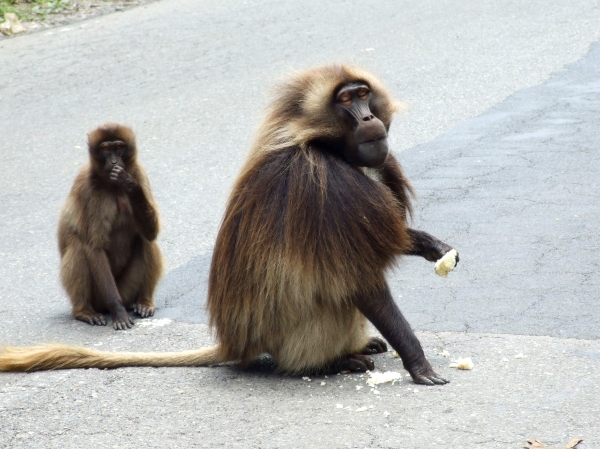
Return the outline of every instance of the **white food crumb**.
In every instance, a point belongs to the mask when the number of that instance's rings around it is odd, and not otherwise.
[[[516,355],[515,358],[520,359],[526,357],[521,353],[520,353]]]
[[[309,382],[311,382],[311,378],[307,377],[302,377],[302,380]]]
[[[169,324],[172,323],[172,320],[168,318],[163,318],[161,319],[150,319],[140,320],[136,321],[136,326],[146,326],[161,327]]]
[[[446,350],[445,350],[440,354],[444,357],[448,358],[450,355],[448,351]]]
[[[357,391],[358,390],[359,390],[363,388],[363,386],[358,385],[355,387]]]
[[[449,365],[450,368],[455,368],[463,370],[470,370],[472,369],[474,365],[470,357],[466,357],[468,358],[459,359]]]
[[[337,405],[336,403],[336,408],[341,409],[343,408],[343,405],[338,403]]]
[[[400,357],[397,351],[394,351],[393,353],[393,357],[396,358],[400,358]]]
[[[448,252],[440,259],[435,263],[435,273],[443,277],[447,277],[448,273],[455,268],[456,264],[457,251],[453,249]]]
[[[358,409],[357,407],[356,412],[363,412],[368,410],[369,409],[365,406],[359,408]]]
[[[373,393],[377,395],[381,394],[380,393],[378,390],[374,390]]]
[[[390,412],[386,411],[384,411],[383,415],[386,417],[390,416]]]
[[[379,384],[390,382],[394,383],[396,381],[400,380],[402,376],[399,372],[388,371],[384,373],[376,372],[369,372],[369,379],[365,382],[372,387]]]

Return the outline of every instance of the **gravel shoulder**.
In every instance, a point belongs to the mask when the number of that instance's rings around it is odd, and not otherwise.
[[[65,25],[99,16],[123,11],[140,6],[155,2],[158,0],[63,0],[59,11],[42,15],[38,18],[34,20],[21,20],[21,24],[26,31],[10,36],[6,36],[0,33],[0,39],[4,39],[21,35],[45,30],[56,27]],[[15,7],[25,8],[29,6],[23,3],[17,3]]]

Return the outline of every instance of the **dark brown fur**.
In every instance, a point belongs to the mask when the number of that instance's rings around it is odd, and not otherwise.
[[[385,342],[369,336],[367,319],[372,322],[400,355],[406,368],[417,383],[446,384],[429,365],[418,340],[393,300],[383,274],[403,253],[439,258],[452,248],[433,237],[407,226],[412,190],[395,158],[390,154],[383,165],[368,169],[347,162],[345,143],[352,131],[336,113],[334,98],[339,89],[365,85],[370,89],[369,108],[387,130],[397,107],[379,81],[372,75],[359,69],[343,66],[327,66],[309,70],[292,77],[280,87],[256,138],[250,154],[234,186],[216,243],[210,272],[208,302],[211,326],[216,330],[218,345],[211,349],[200,350],[189,356],[189,365],[205,365],[234,360],[248,366],[262,353],[270,353],[281,370],[292,373],[373,369],[373,362],[363,354],[386,351]],[[79,356],[77,365],[63,348],[54,351],[62,357],[60,363],[52,360],[52,349],[38,349],[36,355],[24,348],[0,357],[0,369],[42,369],[102,363],[122,367],[125,363],[163,366],[172,365],[168,354],[130,355],[113,362],[115,354],[96,352]],[[28,355],[36,364],[21,362]],[[11,357],[20,361],[18,366],[7,361]]]
[[[350,165],[320,142],[342,140],[348,131],[332,113],[330,107],[335,91],[342,86],[357,82],[367,83],[373,93],[371,109],[388,130],[396,106],[378,80],[364,71],[344,66],[329,66],[315,69],[296,76],[281,86],[257,137],[251,153],[234,187],[215,247],[210,275],[208,304],[212,326],[216,329],[223,359],[240,361],[247,366],[261,353],[270,353],[282,370],[295,373],[353,367],[360,370],[371,367],[372,361],[355,361],[355,355],[364,353],[371,343],[364,315],[395,314],[379,306],[392,300],[386,297],[372,305],[364,298],[389,295],[384,274],[399,255],[411,253],[413,246],[406,220],[411,211],[410,197],[412,189],[395,158],[390,155],[382,167],[367,170]],[[407,366],[415,380],[430,383],[419,376],[436,377],[424,357],[418,341],[401,315],[392,323],[379,320],[386,328],[379,331],[402,336],[409,346],[400,348],[404,355],[415,358],[414,366]],[[376,181],[365,174],[372,171]]]
[[[401,204],[389,189],[368,177],[358,168],[352,168],[335,156],[308,148],[294,146],[253,157],[234,188],[215,247],[209,285],[209,312],[225,357],[250,363],[259,354],[266,352],[273,354],[279,365],[288,371],[299,372],[319,368],[343,355],[361,351],[368,342],[364,321],[349,300],[355,292],[379,286],[384,280],[384,270],[392,264],[396,255],[406,252],[409,246],[403,214],[408,204]]]

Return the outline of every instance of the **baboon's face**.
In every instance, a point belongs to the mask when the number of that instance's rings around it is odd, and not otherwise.
[[[373,114],[371,105],[374,95],[369,86],[361,82],[344,84],[338,91],[335,98],[335,108],[337,113],[347,129],[343,154],[344,158],[353,165],[369,167],[380,167],[385,161],[388,154],[387,131],[382,121]]]
[[[99,145],[98,152],[104,160],[104,170],[109,174],[115,166],[125,167],[124,158],[127,151],[127,146],[122,140],[117,140],[113,141],[104,141]]]

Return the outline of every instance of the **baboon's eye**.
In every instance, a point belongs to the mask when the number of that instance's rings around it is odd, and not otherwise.
[[[358,95],[360,99],[365,100],[368,98],[370,92],[369,89],[365,88],[362,88],[358,90]]]
[[[351,96],[349,92],[344,92],[340,94],[338,98],[338,102],[345,106],[349,106],[352,102],[352,100]]]

